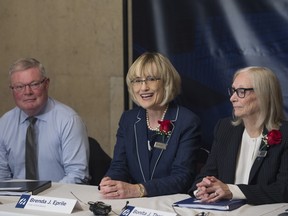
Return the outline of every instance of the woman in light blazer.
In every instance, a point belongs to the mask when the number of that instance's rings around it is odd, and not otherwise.
[[[117,133],[117,141],[115,146],[113,159],[110,168],[100,183],[100,191],[105,198],[127,198],[149,196],[154,196],[179,193],[185,193],[189,188],[189,182],[194,180],[196,168],[196,152],[200,144],[200,120],[194,113],[187,109],[174,103],[173,100],[180,92],[181,79],[178,73],[168,59],[159,53],[144,53],[133,63],[128,72],[126,80],[131,98],[138,106],[133,109],[123,113],[119,123],[119,127]]]

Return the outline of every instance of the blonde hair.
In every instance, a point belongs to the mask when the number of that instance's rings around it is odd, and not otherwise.
[[[279,129],[281,123],[285,118],[283,107],[283,99],[280,85],[279,81],[274,73],[270,69],[263,67],[252,66],[248,67],[238,70],[234,75],[233,82],[237,76],[241,73],[246,72],[250,76],[254,90],[256,96],[260,107],[260,113],[259,118],[257,121],[256,126],[260,128],[265,126],[269,131],[273,129]],[[235,118],[232,123],[234,125],[238,125],[242,123],[242,119],[239,118]]]
[[[181,79],[179,74],[169,60],[169,59],[159,53],[154,53],[146,52],[136,59],[129,69],[128,73],[126,77],[126,82],[131,99],[137,104],[139,105],[134,95],[131,82],[137,77],[141,76],[145,77],[150,75],[158,78],[162,81],[164,89],[164,97],[160,105],[164,105],[168,103],[174,99],[180,93],[181,89]]]

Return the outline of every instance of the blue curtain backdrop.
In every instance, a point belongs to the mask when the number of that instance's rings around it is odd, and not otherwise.
[[[213,139],[213,129],[219,118],[231,116],[232,108],[226,88],[231,87],[232,76],[237,69],[254,65],[268,67],[275,72],[280,81],[284,99],[286,116],[288,111],[288,0],[176,0],[134,0],[132,4],[133,59],[134,59],[146,51],[157,51],[167,56],[179,72],[182,78],[182,93],[176,101],[189,108],[197,114],[202,119],[203,145],[210,149]]]

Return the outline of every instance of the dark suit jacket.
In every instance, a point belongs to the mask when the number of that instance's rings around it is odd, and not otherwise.
[[[257,157],[252,167],[250,172],[248,185],[241,184],[237,185],[247,198],[247,204],[263,204],[284,202],[288,202],[288,122],[283,122],[280,130],[282,134],[282,142],[279,144],[271,145],[268,149],[266,157]],[[215,138],[211,151],[206,164],[203,168],[201,172],[197,177],[192,187],[188,193],[192,195],[194,190],[196,189],[196,183],[200,182],[204,176],[214,176],[223,182],[229,184],[234,184],[236,169],[237,157],[244,129],[242,125],[234,127],[231,123],[231,119],[227,118],[219,121],[215,128],[214,134]]]
[[[154,148],[150,161],[149,158],[147,131],[146,116],[146,110],[140,107],[124,112],[121,117],[117,134],[117,142],[115,146],[113,159],[109,170],[106,175],[113,179],[133,183],[142,183],[144,186],[149,196],[153,196],[177,193],[187,193],[189,187],[195,176],[195,163],[196,157],[195,153],[200,144],[200,121],[198,117],[189,110],[171,102],[165,116],[165,120],[171,120],[174,126],[170,137],[167,141],[167,146],[166,150]]]

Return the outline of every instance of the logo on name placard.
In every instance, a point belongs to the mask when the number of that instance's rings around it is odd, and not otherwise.
[[[134,206],[127,206],[125,210],[121,212],[120,216],[128,216],[130,213],[130,211],[131,213],[134,208]]]
[[[23,194],[20,198],[15,207],[18,208],[24,208],[26,204],[27,204],[29,199],[31,195],[27,195]]]

